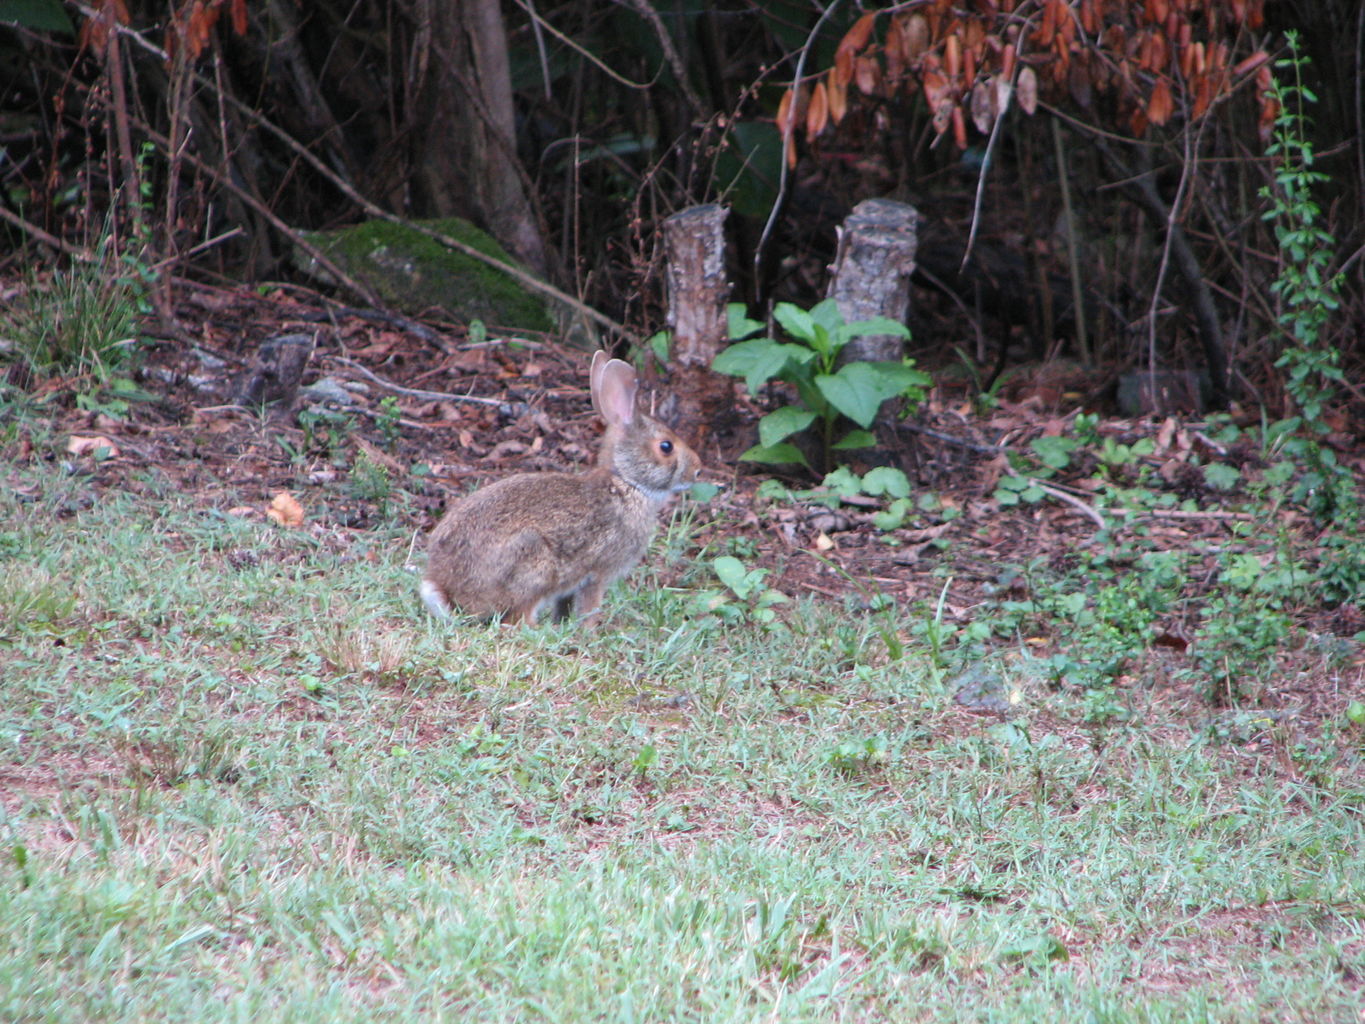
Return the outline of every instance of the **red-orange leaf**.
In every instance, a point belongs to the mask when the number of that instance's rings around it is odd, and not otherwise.
[[[1034,36],[1034,40],[1037,46],[1044,49],[1050,46],[1055,36],[1057,27],[1055,6],[1049,2],[1043,8],[1041,23]]]
[[[1222,72],[1227,67],[1230,51],[1226,41],[1220,39],[1209,51],[1206,63],[1211,72]]]
[[[846,84],[838,84],[831,75],[827,90],[829,115],[836,125],[842,121],[847,111],[847,91]]]
[[[807,107],[806,118],[806,131],[808,138],[814,138],[822,132],[828,123],[829,113],[827,90],[824,82],[818,82],[814,87]]]
[[[1268,62],[1269,56],[1265,50],[1258,50],[1241,61],[1233,68],[1233,76],[1239,78],[1256,70]]]
[[[1203,74],[1206,64],[1204,42],[1195,42],[1189,47],[1190,57],[1190,69],[1186,76],[1191,78]]]
[[[961,45],[958,36],[954,34],[947,37],[944,43],[944,68],[949,79],[956,79],[960,76],[962,68],[961,63]]]
[[[1180,49],[1178,66],[1182,77],[1188,81],[1192,79],[1194,74],[1194,49],[1193,44],[1186,44]]]
[[[208,46],[211,30],[217,17],[217,9],[206,9],[200,0],[195,0],[187,22],[185,35],[187,52],[190,60],[196,60]]]
[[[905,16],[899,16],[891,21],[887,28],[886,37],[883,43],[883,55],[889,67],[894,63],[898,65],[906,63],[905,44]]]
[[[851,54],[864,48],[869,40],[877,14],[876,12],[870,12],[861,16],[848,31],[838,45],[838,51],[846,51]]]
[[[924,89],[926,102],[931,110],[935,110],[945,98],[950,95],[950,84],[946,77],[937,71],[927,71],[920,77]]]
[[[1165,78],[1159,78],[1155,84],[1147,106],[1146,114],[1149,122],[1158,126],[1166,124],[1170,117],[1173,110],[1173,103],[1170,88]]]
[[[1196,120],[1203,116],[1211,104],[1213,93],[1212,79],[1206,75],[1202,75],[1197,80],[1194,90],[1194,98],[1191,111],[1191,117]]]
[[[1280,111],[1278,103],[1271,97],[1267,96],[1262,103],[1259,116],[1258,133],[1263,144],[1267,143],[1271,137],[1275,123]]]
[[[853,50],[840,47],[836,52],[833,67],[830,74],[831,85],[837,84],[842,87],[846,87],[853,79],[854,55]]]
[[[1071,61],[1070,52],[1060,36],[1055,41],[1054,45],[1056,56],[1049,66],[1052,78],[1055,83],[1060,84],[1066,79]]]
[[[1169,55],[1165,34],[1159,29],[1153,32],[1151,38],[1151,62],[1150,69],[1159,73],[1163,73],[1167,70]]]
[[[130,16],[124,0],[99,0],[93,5],[96,13],[82,24],[78,37],[78,42],[81,49],[90,48],[101,54],[108,40],[109,35],[107,18],[112,14],[113,20],[122,25],[130,24]]]
[[[1082,0],[1080,8],[1080,19],[1082,28],[1087,35],[1094,36],[1098,30],[1099,22],[1095,7],[1095,0]]]
[[[1077,29],[1077,21],[1065,3],[1061,3],[1062,9],[1058,21],[1058,36],[1068,49],[1075,38]]]
[[[795,97],[793,89],[787,89],[780,100],[775,120],[777,129],[785,137],[791,127],[792,111]]]

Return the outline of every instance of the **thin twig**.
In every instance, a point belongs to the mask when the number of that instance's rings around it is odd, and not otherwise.
[[[1024,478],[1029,485],[1034,486],[1046,493],[1072,506],[1096,522],[1100,530],[1107,530],[1109,527],[1099,512],[1092,506],[1067,492],[1036,478]]]
[[[629,0],[630,5],[654,30],[666,61],[672,69],[678,85],[693,112],[694,117],[704,121],[707,115],[705,106],[691,84],[688,70],[681,57],[658,12],[645,0]]]
[[[1198,520],[1196,519],[1243,521],[1255,521],[1258,517],[1250,513],[1231,512],[1215,510],[1159,509],[1161,508],[1146,509],[1110,508],[1105,510],[1112,514],[1133,517],[1144,517]]]
[[[547,31],[567,47],[582,56],[610,78],[627,89],[638,91],[644,91],[655,85],[654,81],[639,83],[631,81],[612,68],[589,49],[557,28],[537,12],[531,3],[526,0],[514,0],[530,17],[533,24]]]
[[[234,182],[228,173],[212,166],[198,156],[186,153],[183,158],[211,178],[221,187],[231,192],[265,219],[337,280],[345,288],[375,307],[384,308],[382,300],[367,284],[351,277],[316,245],[298,233],[273,212],[268,205]],[[154,143],[166,149],[170,141],[144,121],[134,119],[140,128]]]
[[[146,246],[147,237],[140,185],[141,178],[139,166],[133,155],[129,119],[128,101],[119,33],[110,29],[117,24],[115,5],[106,5],[103,17],[107,38],[105,59],[111,88],[111,96],[105,105],[113,120],[117,152],[124,179],[120,188],[110,190],[119,193],[128,211],[133,238],[139,245]],[[140,259],[147,255],[140,250],[135,255]]]
[[[1087,336],[1082,286],[1080,278],[1076,223],[1059,121],[1055,118],[1050,121],[1058,165],[1058,179],[1062,196],[1067,228],[1066,236],[1069,272],[1071,283],[1076,346],[1083,366],[1091,366],[1091,356]]]
[[[1173,200],[1168,211],[1165,235],[1162,244],[1161,253],[1148,311],[1148,373],[1154,377],[1157,366],[1158,307],[1170,263],[1174,232],[1187,187],[1192,176],[1190,157],[1189,133],[1188,128],[1182,134],[1185,151],[1181,174]],[[1154,172],[1148,167],[1149,174]]]
[[[1002,124],[1008,111],[1008,99],[1006,109],[999,111],[992,125],[976,186],[972,218],[959,272],[965,270],[973,247],[979,224],[986,177]],[[1024,43],[1028,35],[1032,19],[1025,19],[1017,38],[1018,49],[1014,69],[1014,73],[1009,84],[1010,88],[1009,97],[1013,98],[1018,76],[1023,67]],[[1065,169],[1059,168],[1059,173],[1063,173]]]
[[[260,282],[260,286],[302,293],[317,300],[323,306],[321,310],[295,313],[298,318],[313,322],[325,319],[335,324],[337,315],[352,316],[372,322],[394,326],[427,342],[444,353],[449,354],[450,348],[441,334],[424,324],[381,306],[370,308],[350,306],[329,295],[299,282],[281,281]],[[532,344],[529,340],[519,339],[524,344]]]
[[[984,363],[986,342],[980,319],[976,311],[969,308],[961,296],[943,280],[924,267],[922,263],[917,263],[914,272],[922,277],[950,299],[972,326],[976,337],[978,356]]]
[[[95,262],[96,256],[88,250],[52,235],[40,227],[28,221],[0,205],[0,219],[10,223],[38,241],[84,262]]]
[[[331,358],[353,368],[377,385],[395,393],[422,400],[446,402],[469,402],[513,411],[521,403],[509,403],[502,400],[470,395],[455,395],[439,392],[408,388],[383,378],[356,361],[344,356],[335,355]]]
[[[825,23],[839,4],[839,0],[831,0],[807,37],[799,55],[794,75],[792,101],[782,134],[779,181],[779,189],[755,250],[754,262],[755,288],[762,289],[762,265],[764,252],[776,221],[786,200],[789,181],[789,172],[787,158],[788,149],[792,144],[802,78],[808,54],[814,41]]]
[[[909,421],[905,421],[899,424],[900,428],[939,440],[952,445],[987,455],[999,455],[1005,453],[1008,449],[1000,447],[985,445],[924,427]]]
[[[182,259],[187,259],[234,238],[242,236],[245,232],[239,227],[233,227],[227,231],[197,244],[185,252],[164,257],[151,267],[158,273],[167,267]]]

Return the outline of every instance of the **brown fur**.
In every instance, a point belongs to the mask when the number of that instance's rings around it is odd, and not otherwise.
[[[453,604],[470,614],[485,617],[501,614],[506,621],[534,623],[547,605],[557,620],[575,611],[586,616],[595,613],[608,586],[628,573],[642,558],[655,531],[658,513],[672,493],[686,489],[696,479],[700,464],[696,455],[674,432],[635,409],[636,379],[633,368],[598,351],[590,368],[593,405],[608,423],[595,468],[582,474],[552,473],[521,474],[500,480],[452,504],[428,540],[428,564],[421,588],[422,599],[435,614],[446,614]]]

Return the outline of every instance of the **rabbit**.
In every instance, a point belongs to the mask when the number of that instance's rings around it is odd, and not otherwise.
[[[547,607],[556,623],[576,613],[593,624],[606,588],[639,564],[656,529],[658,514],[673,493],[684,491],[697,479],[701,464],[697,454],[671,430],[636,409],[637,377],[631,365],[596,351],[591,362],[590,383],[593,406],[607,424],[594,468],[584,473],[541,472],[515,475],[498,481],[456,501],[433,529],[427,544],[427,566],[418,592],[429,612],[441,618],[449,615],[453,606],[482,619],[501,615],[503,622],[534,624]]]

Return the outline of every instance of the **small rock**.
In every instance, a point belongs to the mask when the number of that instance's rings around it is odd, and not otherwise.
[[[324,377],[300,389],[304,399],[315,402],[329,402],[336,405],[347,406],[355,404],[356,398],[341,381],[331,377]]]
[[[954,689],[954,701],[961,706],[970,710],[1007,714],[1010,708],[1005,680],[998,673],[978,668],[964,673],[948,684]]]

